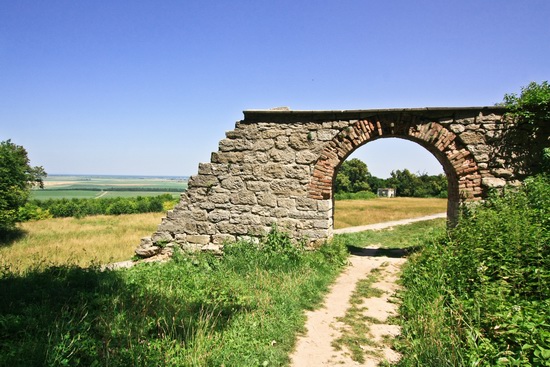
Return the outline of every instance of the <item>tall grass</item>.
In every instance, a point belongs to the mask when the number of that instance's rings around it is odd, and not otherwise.
[[[140,238],[151,234],[155,230],[163,215],[162,213],[149,213],[115,216],[98,216],[79,218],[60,218],[20,223],[19,228],[19,237],[7,240],[0,244],[0,265],[7,267],[16,272],[20,272],[28,268],[39,266],[72,264],[86,267],[96,263],[102,264],[130,259],[133,255],[136,247],[140,243]]]
[[[144,264],[125,270],[100,272],[97,268],[82,269],[75,266],[49,267],[45,269],[28,269],[21,274],[4,270],[0,280],[0,366],[223,366],[277,366],[286,364],[297,333],[304,325],[304,310],[314,307],[322,300],[322,296],[345,262],[347,252],[344,246],[336,244],[322,246],[318,252],[305,251],[291,243],[285,234],[273,233],[258,245],[242,242],[227,247],[225,256],[177,253],[172,261],[164,264]]]
[[[501,195],[494,194],[485,204],[466,213],[456,229],[445,235],[436,236],[426,244],[420,253],[412,257],[404,270],[403,281],[406,290],[402,295],[403,337],[400,344],[404,357],[398,366],[550,366],[550,253],[550,180],[542,176],[528,180],[520,190],[507,190]]]

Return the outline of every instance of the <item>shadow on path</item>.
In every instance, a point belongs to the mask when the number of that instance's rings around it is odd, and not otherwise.
[[[403,258],[419,250],[421,247],[416,246],[405,248],[364,248],[348,245],[347,248],[351,255],[357,256],[380,257],[399,258]]]

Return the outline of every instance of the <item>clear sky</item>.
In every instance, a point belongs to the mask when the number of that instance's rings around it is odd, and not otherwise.
[[[294,110],[489,105],[501,102],[505,93],[517,92],[531,81],[550,80],[550,1],[546,0],[230,0],[133,1],[127,0],[8,0],[0,1],[0,140],[10,139],[28,150],[32,165],[42,165],[48,173],[170,175],[196,175],[199,162],[209,162],[211,152],[217,151],[218,143],[242,116],[242,110],[287,106]],[[386,178],[392,169],[407,168],[414,172],[441,173],[441,167],[429,153],[413,143],[395,139],[386,139],[365,145],[355,154],[365,161],[374,175]],[[395,158],[380,160],[381,155]]]

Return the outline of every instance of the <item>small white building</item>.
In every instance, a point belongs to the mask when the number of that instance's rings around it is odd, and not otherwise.
[[[392,188],[378,188],[377,193],[378,196],[381,197],[389,197],[387,198],[395,197],[396,193],[396,189]]]

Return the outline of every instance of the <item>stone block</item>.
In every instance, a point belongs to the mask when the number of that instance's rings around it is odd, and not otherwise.
[[[146,247],[138,247],[135,251],[136,255],[141,256],[139,257],[146,258],[151,257],[160,253],[161,251],[161,247],[157,246],[150,246]]]
[[[275,195],[265,192],[259,192],[256,194],[257,198],[257,204],[262,206],[275,207],[277,206],[277,198]]]
[[[201,247],[201,251],[203,252],[207,252],[219,255],[223,254],[222,253],[222,247],[218,244],[209,243],[209,244],[204,245]]]
[[[163,231],[161,232],[155,232],[152,236],[151,238],[152,242],[156,244],[161,243],[167,243],[173,241],[174,237],[168,232]]]
[[[236,241],[236,237],[232,235],[226,234],[218,234],[212,236],[212,243],[219,245],[222,245],[227,243],[231,243]]]
[[[274,179],[278,178],[281,179],[285,177],[285,171],[283,165],[278,163],[267,163],[262,169],[262,175],[267,178]]]
[[[305,197],[298,197],[300,198],[296,198],[296,208],[299,210],[317,210],[318,208],[318,204],[317,206],[318,201],[316,200]]]
[[[333,206],[332,200],[317,200],[317,209],[321,212],[327,212],[332,210]]]
[[[487,187],[492,188],[496,188],[503,187],[506,185],[506,181],[504,179],[492,177],[483,177],[482,180],[482,184]]]
[[[249,191],[258,192],[264,192],[268,190],[269,190],[269,182],[265,181],[246,181],[246,186]]]
[[[301,133],[295,133],[290,136],[290,140],[289,144],[293,149],[298,150],[304,150],[309,148],[312,143],[312,141],[308,139],[308,135],[304,132],[299,132]]]
[[[301,164],[310,164],[314,162],[318,159],[318,155],[313,152],[307,150],[303,150],[303,151],[296,152],[296,160],[295,158],[296,163]]]
[[[294,163],[296,159],[296,154],[293,150],[287,149],[288,150],[271,149],[268,154],[271,161],[276,162],[280,162],[284,164],[287,164]]]
[[[310,175],[309,168],[309,167],[302,165],[289,165],[283,167],[285,177],[290,179],[294,179],[301,180],[308,179]]]
[[[187,235],[186,240],[188,243],[192,244],[196,244],[205,245],[209,243],[211,238],[209,235]]]
[[[226,210],[215,209],[208,214],[208,220],[213,223],[217,223],[225,220],[229,220],[230,218],[230,212]]]
[[[232,194],[231,194],[229,199],[231,204],[236,205],[253,205],[257,204],[257,200],[256,196],[253,192],[247,191],[240,191]]]
[[[252,150],[254,151],[258,151],[262,152],[267,151],[271,149],[275,146],[275,141],[272,139],[263,139],[257,141],[253,143]]]
[[[474,145],[483,144],[485,143],[483,135],[477,132],[471,131],[466,131],[460,134],[459,133],[459,138],[467,145]]]
[[[219,142],[219,146],[218,147],[219,151],[224,152],[231,151],[235,149],[235,140],[229,139],[223,139]]]
[[[188,184],[189,187],[210,187],[218,184],[219,182],[217,176],[211,175],[196,175],[198,176],[193,176],[189,179]]]
[[[279,136],[275,139],[274,144],[274,146],[278,149],[283,150],[288,148],[290,139],[289,137],[285,135],[286,136]]]
[[[243,189],[245,186],[244,182],[243,182],[242,178],[238,177],[229,177],[221,181],[221,187],[228,190],[234,191]]]
[[[336,135],[338,131],[333,129],[329,129],[327,130],[323,130],[317,131],[317,139],[321,141],[329,141],[333,139]]]
[[[301,184],[300,182],[289,180],[275,180],[270,184],[270,188],[274,194],[281,196],[293,197],[306,196],[306,185]]]

